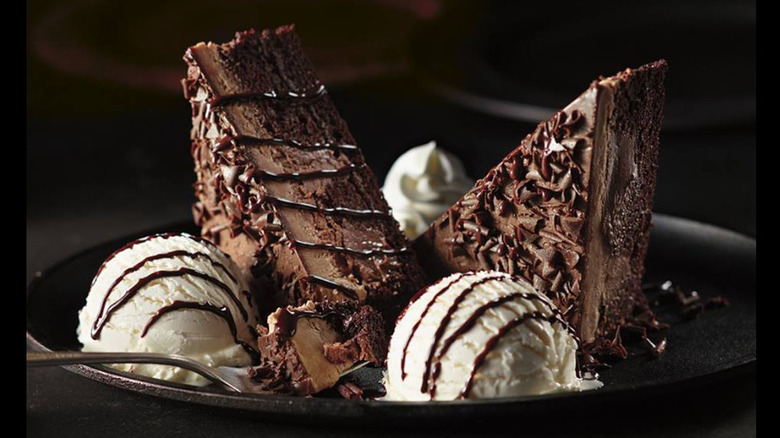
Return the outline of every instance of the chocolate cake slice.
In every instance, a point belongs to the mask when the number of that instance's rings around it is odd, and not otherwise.
[[[429,272],[438,276],[473,270],[493,269],[523,276],[554,300],[585,342],[591,342],[624,322],[636,308],[646,306],[641,284],[650,226],[664,98],[665,61],[661,60],[635,69],[628,69],[612,77],[597,80],[579,97],[549,120],[542,123],[421,236],[415,242],[416,251]]]
[[[393,219],[375,178],[306,56],[291,25],[272,30],[239,32],[228,44],[200,43],[188,49],[184,58],[189,67],[187,78],[181,81],[192,108],[192,151],[197,176],[194,215],[204,237],[213,241],[236,261],[257,294],[264,315],[279,307],[331,301],[354,301],[373,305],[391,322],[402,306],[426,281],[424,273],[397,222]]]
[[[312,395],[335,385],[342,374],[360,362],[383,363],[387,353],[387,343],[381,315],[370,306],[359,304],[353,301],[337,302],[330,301],[318,303],[309,301],[304,306],[280,308],[268,316],[268,327],[260,327],[258,346],[261,353],[261,364],[254,369],[255,379],[271,390],[278,392],[289,392],[298,395]]]

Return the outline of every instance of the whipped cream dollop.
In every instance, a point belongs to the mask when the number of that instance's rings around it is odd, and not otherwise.
[[[392,210],[394,216],[408,237],[413,239],[426,230],[430,224],[463,196],[475,183],[467,176],[461,161],[453,155],[437,147],[435,141],[411,149],[400,156],[392,166],[385,180],[383,193]]]

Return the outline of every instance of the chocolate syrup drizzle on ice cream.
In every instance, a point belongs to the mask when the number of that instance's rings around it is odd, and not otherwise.
[[[204,287],[217,291],[235,305],[250,331],[254,330],[247,310],[232,287],[210,274],[189,266],[176,269],[158,269],[136,279],[119,298],[109,304],[109,299],[112,293],[130,275],[148,268],[151,262],[163,260],[184,259],[195,260],[202,259],[208,261],[210,265],[224,273],[236,287],[240,287],[240,283],[227,267],[206,252],[177,249],[148,256],[120,273],[105,291],[97,314],[90,328],[90,337],[94,340],[98,340],[103,329],[110,320],[113,314],[133,299],[141,290],[159,280],[167,278],[187,277],[191,280],[200,281]],[[231,313],[226,306],[218,306],[210,302],[184,301],[178,300],[168,305],[161,307],[147,322],[140,334],[141,338],[145,337],[151,327],[163,316],[172,312],[187,309],[209,312],[223,319],[229,328],[235,344],[240,344],[249,355],[256,358],[257,352],[255,348],[238,337],[236,324]],[[164,233],[149,236],[130,242],[109,255],[99,268],[92,282],[93,288],[109,262],[124,252],[153,239],[168,239],[180,237],[192,240],[219,252],[222,252],[208,241],[185,233]],[[241,290],[245,296],[251,296],[248,292]]]
[[[437,399],[437,385],[442,372],[442,363],[453,345],[477,325],[484,322],[483,318],[489,311],[501,309],[513,302],[538,303],[542,306],[527,309],[492,328],[492,334],[484,339],[480,339],[471,359],[465,358],[471,364],[463,364],[470,370],[464,378],[463,386],[456,398],[469,398],[477,375],[488,357],[504,337],[514,329],[532,320],[545,321],[551,324],[559,324],[578,346],[580,341],[573,328],[566,322],[558,308],[546,297],[533,291],[525,280],[494,271],[477,273],[472,272],[456,274],[435,283],[417,294],[404,312],[399,318],[399,322],[405,318],[411,306],[425,295],[433,294],[421,309],[415,310],[414,322],[409,329],[396,330],[394,337],[400,335],[402,344],[392,345],[398,339],[391,340],[391,355],[388,361],[388,367],[397,367],[400,371],[397,375],[395,384],[390,384],[388,395],[394,390],[401,391],[410,373],[419,373],[420,383],[418,396],[427,394],[431,400]],[[472,302],[467,313],[455,318],[456,313],[465,311],[464,302],[469,298],[474,301],[481,292],[479,286],[502,283],[506,286],[512,286],[512,290],[502,290],[494,297],[485,302]],[[412,352],[411,345],[416,338],[417,347],[429,344],[420,364],[419,354],[416,365],[410,369],[407,362]],[[575,377],[580,378],[579,367],[574,367]],[[425,334],[421,328],[424,322],[429,325]],[[430,321],[435,321],[435,330],[431,333]],[[393,379],[395,370],[390,370],[389,379]],[[456,293],[453,289],[455,285],[459,286]],[[398,345],[404,346],[399,350]]]
[[[243,185],[227,183],[228,190],[234,192],[241,200],[248,210],[256,210],[261,203],[271,204],[279,208],[287,208],[319,212],[330,215],[339,215],[363,218],[379,218],[394,220],[390,212],[385,210],[357,209],[339,206],[333,207],[323,207],[310,203],[296,201],[268,194],[250,195]],[[262,92],[239,93],[214,97],[207,101],[206,116],[217,110],[222,106],[241,101],[283,100],[287,103],[298,104],[310,103],[327,94],[325,86],[320,84],[306,90],[281,92],[274,90]],[[242,174],[231,179],[246,184],[265,179],[280,181],[299,181],[316,178],[330,178],[350,174],[357,169],[365,168],[365,164],[350,164],[343,167],[331,169],[321,169],[305,172],[272,172],[267,170],[241,167],[230,170]],[[347,152],[357,150],[357,146],[327,142],[305,143],[294,139],[280,138],[263,138],[244,135],[225,135],[211,145],[214,154],[226,149],[229,145],[236,146],[242,144],[275,147],[286,147],[298,149],[327,149]],[[396,248],[387,248],[380,242],[363,242],[372,248],[365,249],[339,245],[329,242],[310,242],[292,238],[288,234],[287,238],[291,246],[342,253],[360,257],[387,256],[399,256],[412,252],[408,247]],[[339,291],[353,299],[357,299],[357,295],[352,289],[325,278],[314,276],[306,276],[303,280]]]

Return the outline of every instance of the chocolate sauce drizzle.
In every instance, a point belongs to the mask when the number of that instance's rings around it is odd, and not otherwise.
[[[329,288],[338,290],[342,293],[350,298],[357,300],[359,299],[355,291],[348,287],[342,285],[326,278],[315,275],[310,275],[302,278],[301,280]]]
[[[164,259],[170,259],[176,257],[185,257],[193,259],[206,258],[214,266],[220,269],[236,284],[236,279],[227,269],[224,265],[214,260],[207,254],[200,252],[196,252],[192,253],[185,250],[178,250],[169,252],[153,255],[142,260],[138,263],[122,272],[109,287],[102,301],[100,315],[102,315],[103,310],[111,293],[118,284],[128,275],[139,270],[148,263],[152,261]]]
[[[278,92],[274,90],[262,92],[250,92],[230,94],[222,96],[216,96],[211,98],[206,102],[212,107],[222,106],[239,101],[254,100],[271,100],[275,101],[282,100],[294,102],[306,102],[304,101],[320,98],[328,93],[323,83],[310,89],[299,92],[294,91]]]
[[[328,312],[320,313],[290,310],[285,308],[280,314],[277,320],[276,326],[280,333],[290,338],[294,336],[297,328],[297,323],[300,318],[310,318],[325,319],[336,314],[335,312]]]
[[[434,339],[426,363],[421,386],[421,392],[427,393],[431,378],[431,364],[438,344],[446,328],[449,324],[451,318],[462,301],[479,285],[495,280],[507,278],[505,275],[489,275],[469,284],[453,301],[437,329],[434,335]],[[428,305],[432,305],[433,301]]]
[[[224,292],[224,294],[234,302],[240,310],[245,321],[249,318],[246,310],[241,304],[239,300],[231,291],[229,287],[219,280],[207,274],[188,268],[180,268],[176,270],[159,270],[140,279],[131,287],[127,290],[123,296],[106,308],[102,306],[94,323],[91,332],[92,339],[98,339],[103,328],[110,318],[113,313],[125,304],[139,291],[148,284],[156,280],[163,278],[190,276],[196,277],[211,283]],[[107,298],[104,298],[103,304],[107,303]],[[105,297],[111,292],[109,290]]]
[[[522,299],[538,301],[546,305],[549,310],[553,313],[552,317],[558,317],[553,319],[564,321],[559,311],[547,301],[542,299],[540,295],[526,292],[517,292],[512,294],[501,297],[485,304],[476,309],[472,315],[443,342],[441,350],[436,356],[432,375],[432,379],[430,393],[432,398],[435,396],[437,379],[441,371],[441,359],[460,336],[469,331],[484,314],[490,309],[499,307],[505,303],[512,301],[518,298]],[[574,332],[569,325],[564,323],[564,324],[574,336]]]
[[[254,169],[250,170],[249,180],[257,180],[257,173],[261,174],[260,179],[266,179],[278,181],[297,180],[302,180],[310,178],[324,178],[352,173],[355,169],[365,167],[367,166],[364,164],[357,165],[351,162],[349,165],[340,168],[330,169],[326,169],[303,172],[276,173],[268,171]]]
[[[379,248],[360,250],[336,245],[328,243],[315,243],[298,240],[289,240],[293,246],[301,246],[305,248],[327,250],[337,252],[347,253],[359,256],[371,256],[379,254],[386,255],[393,255],[405,253],[411,250],[407,247],[403,247],[398,249],[390,248]]]
[[[267,194],[248,198],[248,210],[254,210],[257,203],[268,202],[279,207],[364,218],[378,217],[384,219],[393,218],[389,211],[370,209],[359,209],[344,207],[321,207],[312,203],[300,202]],[[230,145],[249,144],[272,146],[283,146],[301,149],[326,149],[352,151],[359,150],[355,145],[337,144],[327,142],[307,144],[297,140],[277,138],[264,138],[242,135],[225,135],[212,146],[215,153],[225,149]],[[207,101],[207,113],[217,107],[238,101],[251,100],[287,100],[297,102],[306,102],[324,96],[327,92],[324,86],[320,84],[311,89],[300,92],[289,91],[281,93],[275,91],[244,93],[214,97]],[[334,169],[324,169],[305,172],[297,172],[277,173],[265,170],[249,169],[244,180],[251,181],[266,179],[281,181],[290,180],[302,180],[308,178],[330,178],[351,173],[356,169],[365,167],[365,163],[358,165],[351,163],[346,166]],[[288,241],[294,246],[331,251],[366,257],[378,255],[389,256],[401,255],[411,251],[406,247],[398,249],[390,248],[358,249],[341,246],[331,243],[317,243],[298,240],[288,236]],[[321,277],[308,276],[307,281],[339,290],[349,297],[357,299],[357,295],[353,290]],[[242,198],[247,193],[238,193]]]
[[[145,337],[151,327],[165,314],[179,310],[188,309],[200,310],[214,314],[223,319],[227,324],[232,335],[236,338],[237,334],[237,330],[236,325],[229,310],[224,306],[218,307],[209,302],[203,303],[177,300],[170,304],[159,309],[149,320],[142,331],[141,338]]]
[[[182,237],[190,239],[208,246],[216,250],[219,250],[214,244],[207,240],[185,233],[175,233],[170,232],[166,233],[159,233],[143,237],[130,242],[119,248],[110,254],[103,262],[100,266],[91,283],[93,287],[97,279],[102,272],[107,263],[120,253],[137,245],[153,239],[168,239],[174,237]]]
[[[151,327],[164,315],[168,313],[184,309],[190,309],[203,311],[211,313],[219,317],[225,321],[228,326],[234,342],[239,345],[254,359],[259,357],[258,351],[253,347],[242,340],[238,339],[236,324],[228,308],[224,306],[218,307],[209,302],[204,303],[184,301],[175,301],[169,305],[161,308],[150,319],[145,326],[141,334],[141,338],[145,337]],[[251,326],[247,326],[251,329],[254,330]]]
[[[536,300],[544,303],[552,314],[546,315],[539,312],[530,312],[517,319],[512,321],[489,340],[483,352],[478,355],[466,386],[459,396],[463,398],[468,396],[475,375],[487,355],[502,336],[514,327],[529,319],[545,319],[552,323],[557,321],[563,325],[579,344],[579,339],[574,330],[564,319],[561,311],[537,294],[522,292],[516,292],[496,299],[481,306],[474,311],[469,318],[448,337],[444,341],[440,352],[436,355],[436,350],[451,319],[461,302],[479,285],[495,280],[505,279],[505,275],[487,276],[472,283],[459,294],[452,302],[436,331],[423,374],[421,386],[421,392],[429,392],[431,399],[435,397],[437,380],[441,370],[441,359],[458,338],[474,327],[476,323],[487,311],[519,298],[530,300]],[[439,297],[468,273],[462,273],[452,281],[442,288],[428,303],[413,327],[404,347],[401,363],[401,371],[402,379],[406,378],[405,362],[408,349],[411,341],[428,311]],[[418,295],[425,294],[426,288]]]
[[[355,151],[359,149],[356,145],[340,144],[325,142],[305,143],[297,140],[277,138],[264,138],[245,135],[226,135],[218,141],[212,147],[214,151],[218,151],[223,150],[231,145],[235,146],[242,144],[268,146],[285,146],[303,150],[312,149],[328,149],[348,151]]]
[[[185,250],[176,250],[163,253],[155,254],[145,258],[131,267],[126,269],[113,281],[104,294],[98,314],[91,328],[91,335],[92,339],[98,339],[103,328],[107,323],[113,313],[125,304],[139,291],[151,282],[161,278],[189,276],[197,277],[218,287],[238,308],[244,320],[248,322],[248,313],[237,296],[232,293],[230,288],[221,281],[208,274],[184,267],[176,270],[158,270],[138,280],[115,302],[108,306],[108,299],[115,288],[130,274],[138,271],[152,261],[180,257],[194,259],[205,258],[217,269],[222,270],[233,283],[238,284],[236,279],[223,264],[213,259],[209,254],[202,252],[192,252]],[[130,242],[111,254],[102,264],[92,282],[93,286],[108,262],[120,253],[137,245],[155,238],[164,239],[179,236],[203,243],[213,247],[211,243],[187,234],[166,233],[146,237]],[[149,327],[163,314],[186,305],[191,306],[199,303],[191,303],[177,302],[176,306],[171,305],[162,309],[149,321],[142,334],[142,338],[146,333]],[[230,324],[235,332],[235,323]]]
[[[467,398],[471,391],[474,379],[478,370],[481,366],[488,355],[502,337],[514,328],[532,319],[544,320],[552,323],[557,321],[565,324],[559,315],[553,314],[548,316],[538,312],[529,312],[511,321],[499,329],[497,333],[486,342],[485,347],[482,351],[476,358],[472,367],[471,373],[464,388],[459,395],[459,398]]]
[[[413,326],[410,334],[405,344],[401,361],[401,370],[402,380],[405,379],[407,374],[405,368],[406,359],[408,348],[422,321],[427,314],[429,310],[433,305],[435,301],[453,285],[463,278],[466,274],[462,273],[436,293],[429,303],[426,306],[418,319]],[[414,296],[411,302],[413,302],[427,291],[431,287],[429,286],[422,290]],[[406,313],[406,309],[404,309],[400,318]]]
[[[356,209],[344,207],[320,207],[314,204],[299,202],[269,195],[263,195],[259,202],[267,201],[282,207],[311,211],[316,211],[331,214],[339,214],[358,217],[392,217],[389,212],[380,210],[366,209]]]

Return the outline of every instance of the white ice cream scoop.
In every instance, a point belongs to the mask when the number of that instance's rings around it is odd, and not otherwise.
[[[561,391],[573,391],[602,386],[599,381],[579,379],[576,367],[577,339],[553,303],[524,280],[494,270],[454,274],[439,281],[418,294],[399,319],[390,343],[386,377],[387,400],[413,401],[469,399],[532,395]]]
[[[211,243],[186,234],[158,234],[131,242],[108,257],[95,276],[84,307],[79,313],[78,338],[85,352],[150,352],[182,355],[196,360],[210,367],[227,366],[239,367],[251,364],[251,353],[256,343],[254,328],[257,324],[256,312],[249,293],[233,261]],[[208,381],[195,373],[167,365],[121,364],[113,366],[119,369],[161,379],[204,386]]]

